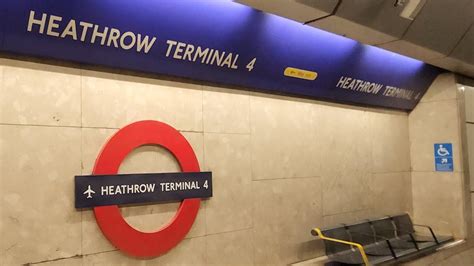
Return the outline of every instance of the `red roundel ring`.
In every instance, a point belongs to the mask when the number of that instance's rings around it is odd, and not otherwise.
[[[117,205],[96,207],[94,209],[96,220],[103,233],[110,242],[119,249],[129,255],[137,257],[156,257],[168,251],[177,245],[186,235],[192,227],[200,206],[200,199],[184,199],[181,204],[176,214],[171,221],[156,232],[147,233],[136,230],[125,221]],[[183,172],[200,172],[198,161],[192,148],[186,139],[174,128],[164,123],[147,120],[133,123],[121,129],[106,143],[96,161],[93,171],[93,175],[104,175],[117,174],[121,163],[132,150],[144,145],[160,145],[172,153],[177,160]]]

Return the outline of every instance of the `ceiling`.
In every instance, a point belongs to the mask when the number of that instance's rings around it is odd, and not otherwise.
[[[238,2],[266,12],[281,16],[318,28],[354,39],[366,44],[372,45],[421,60],[430,64],[461,74],[474,78],[474,0],[235,0]],[[402,12],[411,14],[412,19],[401,16]],[[417,12],[409,13],[414,7]]]

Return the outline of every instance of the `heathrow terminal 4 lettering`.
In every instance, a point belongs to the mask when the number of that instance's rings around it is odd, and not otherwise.
[[[414,96],[415,92],[412,90],[399,88],[372,82],[344,76],[341,76],[339,80],[336,85],[336,87],[357,92],[364,93],[379,95],[379,93],[383,96],[387,97],[391,97],[409,100],[417,99],[421,96],[421,92]]]
[[[129,31],[125,31],[113,27],[105,26],[83,21],[77,21],[73,19],[64,22],[63,17],[44,13],[38,14],[34,10],[30,10],[26,31],[59,38],[67,38],[85,43],[96,44],[103,46],[119,48],[125,50],[134,50],[139,53],[148,54],[155,44],[157,40],[156,36],[152,37]],[[238,69],[237,62],[240,54],[223,51],[216,49],[185,43],[174,40],[166,40],[166,57],[192,62],[197,62],[201,64],[214,65],[220,67],[225,67],[231,69]],[[247,70],[251,71],[256,63],[256,57],[247,64]]]
[[[38,16],[36,15],[35,11],[31,10],[29,16],[27,27],[27,32],[36,32],[40,34],[45,34],[52,37],[63,38],[68,38],[85,43],[88,42],[92,44],[97,43],[101,45],[111,46],[125,50],[129,50],[133,48],[138,52],[148,53],[153,46],[156,40],[156,37],[143,36],[130,31],[122,32],[118,29],[111,27],[102,27],[99,25],[83,21],[70,20],[66,23],[63,22],[63,18],[60,16],[50,15],[43,13]]]
[[[181,172],[177,173],[133,174],[75,176],[75,208],[87,208],[99,206],[129,204],[158,202],[169,201],[179,201],[189,198],[207,198],[212,197],[212,172]]]

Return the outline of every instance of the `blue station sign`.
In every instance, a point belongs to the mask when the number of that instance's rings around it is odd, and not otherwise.
[[[212,197],[212,172],[179,172],[175,173],[160,173],[138,174],[98,175],[75,176],[75,208],[90,208],[100,206],[132,204],[137,204],[179,201],[192,198],[207,198]]]
[[[0,51],[50,58],[158,74],[168,75],[237,86],[247,89],[340,102],[408,110],[414,108],[440,70],[423,62],[374,47],[364,45],[353,40],[273,15],[264,13],[231,1],[205,1],[183,0],[179,1],[115,0],[65,0],[19,1],[0,1]]]

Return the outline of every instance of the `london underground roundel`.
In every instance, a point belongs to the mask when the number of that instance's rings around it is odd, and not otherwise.
[[[191,229],[199,209],[200,203],[200,198],[189,198],[183,200],[175,215],[166,225],[154,232],[142,232],[135,229],[126,222],[120,211],[118,205],[100,206],[94,208],[96,220],[105,237],[115,246],[122,251],[132,256],[145,258],[158,256],[168,251],[177,245]],[[174,155],[178,162],[182,172],[200,172],[200,167],[194,151],[182,134],[172,127],[164,123],[156,121],[139,121],[124,127],[111,137],[105,145],[96,160],[93,171],[93,175],[110,175],[117,174],[121,163],[130,152],[143,145],[158,145],[165,148]]]

